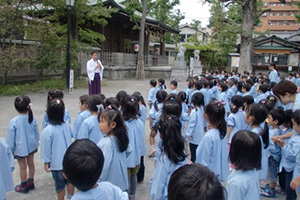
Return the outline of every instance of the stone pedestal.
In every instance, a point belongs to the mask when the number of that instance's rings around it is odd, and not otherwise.
[[[188,75],[188,70],[186,66],[186,62],[184,61],[180,61],[176,60],[173,67],[172,66],[171,76],[171,80],[181,81],[185,81],[187,79]]]
[[[191,73],[193,73],[193,76],[198,76],[202,74],[202,68],[201,61],[199,60],[195,60],[194,58],[193,63],[193,68]]]

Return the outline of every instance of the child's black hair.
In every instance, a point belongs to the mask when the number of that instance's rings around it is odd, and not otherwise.
[[[268,114],[272,116],[273,120],[277,120],[278,121],[277,125],[279,126],[283,124],[285,122],[286,118],[285,114],[283,110],[279,108],[275,108],[277,109],[272,109]]]
[[[160,91],[157,91],[156,95],[156,99],[157,99],[154,104],[155,105],[153,105],[156,111],[160,110],[158,108],[158,103],[163,103],[165,100],[167,96],[167,92],[163,90],[158,90]]]
[[[122,90],[120,91],[116,94],[117,101],[118,100],[120,102],[122,102],[122,99],[126,96],[128,95],[126,91]]]
[[[162,144],[161,149],[174,164],[176,164],[185,160],[186,156],[184,148],[184,139],[181,134],[181,123],[178,117],[174,115],[163,115],[159,122],[159,130],[162,141]]]
[[[21,95],[23,96],[16,97],[14,103],[15,108],[19,113],[23,113],[27,112],[28,114],[28,122],[31,124],[33,120],[33,113],[31,109],[31,101],[29,97],[27,96]]]
[[[234,105],[231,110],[232,113],[236,114],[239,110],[239,109],[243,107],[243,105],[244,101],[242,96],[238,95],[234,95],[231,99],[231,103]]]
[[[228,87],[228,85],[224,83],[219,83],[219,85],[221,88],[221,92],[223,92],[227,91]]]
[[[115,107],[112,105],[110,105],[104,110],[99,113],[98,118],[99,121],[103,120],[103,119],[107,121],[109,127],[112,122],[115,122],[116,124],[115,128],[112,131],[113,135],[117,138],[119,150],[120,152],[124,152],[127,148],[129,143],[129,140],[127,130],[125,123],[120,111],[119,111],[117,107]],[[110,134],[109,132],[108,135]]]
[[[159,78],[158,81],[160,84],[159,86],[160,90],[165,90],[166,89],[165,80],[163,78]]]
[[[172,93],[168,95],[163,104],[162,115],[174,115],[180,118],[182,110],[182,103],[178,95]]]
[[[193,200],[191,199],[198,200],[225,200],[225,192],[223,187],[218,179],[216,175],[207,168],[199,164],[188,164],[190,165],[185,165],[177,169],[172,175],[169,182],[168,189],[168,200]]]
[[[132,94],[135,98],[136,98],[138,102],[141,102],[146,108],[146,104],[144,99],[141,93],[137,91]]]
[[[204,95],[202,93],[198,92],[197,92],[195,93],[194,93],[192,97],[191,102],[194,106],[198,106],[199,107],[204,106]]]
[[[239,81],[237,84],[237,90],[240,92],[242,92],[243,85],[246,84],[242,81]]]
[[[104,94],[102,93],[97,94],[100,95],[101,98],[103,102],[104,102],[106,98]]]
[[[262,169],[261,168],[261,156],[262,158],[261,151],[261,141],[258,135],[253,132],[245,130],[238,130],[240,131],[236,132],[232,139],[231,145],[230,147],[229,158],[230,162],[234,165],[236,170],[241,170],[246,171],[255,169],[256,170]]]
[[[277,101],[275,96],[271,95],[270,95],[266,98],[268,99],[263,99],[258,102],[260,104],[265,106],[269,113],[272,109],[274,109],[276,105],[276,103]]]
[[[79,100],[82,105],[85,105],[83,104],[88,105],[88,99],[89,95],[83,95],[79,97]]]
[[[250,105],[254,103],[254,99],[253,96],[249,95],[244,96],[241,98],[243,98],[243,102],[246,103],[248,104],[246,105]]]
[[[53,99],[49,101],[47,107],[47,111],[46,111],[49,121],[50,124],[55,125],[60,125],[65,122],[64,121],[65,107],[63,100],[59,99]]]
[[[130,96],[128,95],[124,97],[121,103],[122,109],[121,107],[124,120],[127,121],[131,119],[137,119],[138,114],[139,110],[139,108],[137,100],[134,96]]]
[[[156,87],[157,83],[158,82],[154,79],[151,79],[149,83],[152,87]]]
[[[102,99],[100,96],[101,95],[95,94],[91,95],[90,95],[88,99],[88,107],[90,112],[99,112],[100,105],[102,105],[103,104]]]
[[[298,125],[300,125],[300,109],[299,109],[295,111],[294,110],[292,117],[293,121]]]
[[[68,148],[64,156],[63,161],[63,171],[70,183],[74,186],[81,191],[87,191],[93,188],[97,182],[101,174],[103,168],[104,162],[104,156],[100,148],[96,144],[91,141],[87,139],[78,139],[71,144]]]
[[[63,91],[56,89],[52,90],[51,89],[48,93],[47,100],[47,102],[53,99],[63,99],[64,95]]]
[[[110,105],[114,107],[119,108],[120,107],[120,103],[116,97],[108,97],[110,98],[106,98],[104,102],[104,108],[106,108]]]
[[[254,118],[252,125],[260,126],[261,123],[265,122],[263,130],[260,134],[262,138],[264,145],[264,149],[266,149],[269,145],[269,131],[267,121],[266,123],[265,121],[268,115],[268,111],[265,107],[264,105],[253,103],[245,111],[248,116],[253,116]]]
[[[173,80],[169,83],[173,85],[174,85],[175,88],[177,88],[178,84],[179,83],[175,80]]]
[[[193,88],[194,84],[193,79],[190,77],[188,77],[186,81],[188,82],[188,87],[189,89]]]
[[[265,84],[262,84],[259,86],[259,90],[263,92],[264,93],[265,93],[270,90],[269,85]]]
[[[245,92],[249,92],[251,89],[251,84],[247,83],[243,85],[243,88],[247,91]]]
[[[195,82],[194,86],[196,90],[198,90],[202,89],[203,85],[203,82],[201,80],[197,80],[199,81]]]
[[[216,126],[220,133],[220,138],[222,139],[225,137],[227,129],[226,127],[227,125],[225,119],[225,110],[221,102],[211,102],[205,106],[205,113],[207,116],[208,120],[211,125]]]
[[[284,125],[287,125],[291,127],[292,129],[293,125],[292,120],[293,111],[290,109],[284,111],[285,116],[285,120]]]
[[[178,95],[182,102],[186,102],[187,98],[187,96],[185,92],[184,91],[180,91],[178,94]]]

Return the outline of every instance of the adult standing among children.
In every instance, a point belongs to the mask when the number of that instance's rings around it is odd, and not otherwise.
[[[269,77],[270,81],[270,82],[274,82],[278,83],[279,81],[279,75],[278,70],[275,63],[271,62],[273,63],[270,63],[269,68],[270,71],[268,79]]]
[[[97,59],[98,55],[99,54],[95,51],[94,50],[91,54],[91,58],[87,63],[87,73],[89,81],[89,95],[94,94],[100,94],[101,92],[101,82],[103,74],[104,67],[99,59]]]

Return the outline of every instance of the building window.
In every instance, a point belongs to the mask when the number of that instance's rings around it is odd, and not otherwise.
[[[263,17],[266,17],[267,15],[266,11],[265,13],[262,14]]]
[[[263,5],[265,7],[269,6],[268,5],[268,2],[264,2]]]

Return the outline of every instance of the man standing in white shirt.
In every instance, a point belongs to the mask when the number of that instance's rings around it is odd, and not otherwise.
[[[99,54],[95,51],[94,50],[91,54],[92,58],[87,62],[87,73],[89,80],[89,95],[94,94],[100,94],[101,92],[101,82],[103,74],[104,67],[101,62],[101,61],[97,59],[98,55]]]

